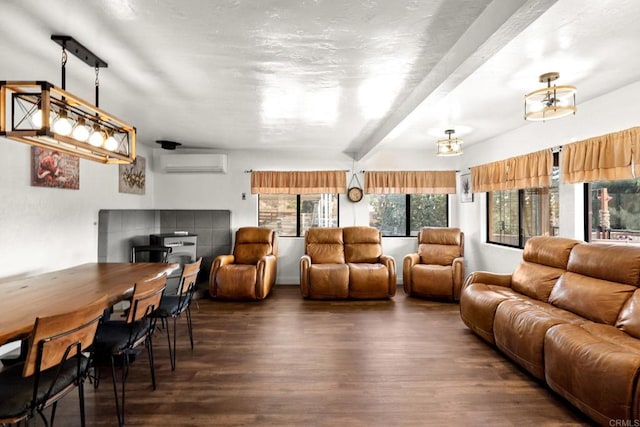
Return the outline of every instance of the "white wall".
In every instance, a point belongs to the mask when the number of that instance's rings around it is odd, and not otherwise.
[[[457,158],[433,159],[428,142],[422,151],[397,151],[390,148],[383,148],[355,164],[348,154],[316,152],[234,151],[228,153],[229,170],[227,174],[166,175],[152,172],[152,149],[139,145],[139,153],[146,157],[148,162],[146,194],[142,196],[118,193],[118,166],[104,165],[84,160],[80,161],[80,191],[30,187],[30,146],[0,137],[0,242],[0,280],[45,272],[97,260],[97,222],[99,209],[135,208],[178,209],[230,209],[232,213],[232,229],[257,223],[257,195],[250,195],[250,175],[244,170],[310,170],[333,169],[353,171],[372,170],[438,170],[465,169],[472,166],[570,142],[574,138],[578,140],[638,125],[637,115],[640,86],[638,82],[609,95],[578,104],[578,115],[544,123],[528,123],[489,142],[468,146],[463,156]],[[467,271],[484,270],[509,273],[520,260],[521,251],[484,243],[486,239],[485,194],[476,194],[474,203],[460,204],[454,196],[450,202],[450,225],[462,227],[466,237]],[[582,239],[582,185],[561,185],[560,234],[567,237]],[[303,252],[302,238],[281,238],[278,283],[298,284],[298,261]],[[368,224],[368,196],[354,205],[341,195],[340,226]],[[397,258],[399,279],[403,255],[416,249],[415,238],[385,238],[383,242],[384,252]],[[242,200],[242,193],[246,193],[246,200]]]
[[[254,152],[237,150],[228,153],[228,172],[224,174],[156,174],[154,179],[156,187],[155,207],[159,209],[170,208],[201,209],[231,209],[232,230],[249,225],[257,225],[258,212],[257,195],[250,194],[250,174],[244,172],[250,170],[347,170],[349,183],[352,171],[357,171],[360,183],[364,185],[361,170],[430,170],[455,169],[455,164],[448,159],[429,165],[423,160],[434,157],[426,152],[389,151],[372,154],[366,161],[354,162],[348,154],[319,152],[315,153],[266,151]],[[277,284],[299,284],[299,261],[304,252],[303,238],[282,237],[279,241],[278,274]],[[350,203],[345,195],[340,195],[340,226],[367,225],[369,220],[368,199],[366,195],[360,203]],[[402,259],[406,253],[415,251],[417,246],[416,238],[384,238],[383,243],[383,252],[396,258],[398,278],[402,273]],[[451,202],[450,216],[455,216],[456,203]],[[246,194],[246,200],[242,200],[242,193]]]
[[[587,101],[578,103],[578,110],[576,115],[548,122],[524,122],[523,126],[490,141],[468,146],[461,158],[460,168],[465,169],[473,166],[528,153],[640,125],[640,117],[637,112],[640,111],[640,82],[636,82],[615,92]],[[465,251],[467,271],[484,270],[502,273],[511,273],[521,258],[522,251],[486,243],[486,193],[474,194],[475,199],[474,203],[460,204],[458,222],[465,232],[467,247]],[[584,240],[583,184],[564,184],[560,183],[560,205],[559,232],[561,236]]]
[[[80,190],[73,190],[32,187],[30,183],[30,146],[0,137],[0,234],[0,281],[10,278],[22,277],[64,268],[87,262],[97,262],[98,210],[105,208],[153,208],[153,176],[147,176],[145,196],[118,193],[118,166],[102,164],[80,159]],[[144,156],[147,150],[142,146],[138,151]]]

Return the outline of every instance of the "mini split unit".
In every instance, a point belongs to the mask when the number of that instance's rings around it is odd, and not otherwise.
[[[155,163],[159,172],[164,173],[227,173],[227,154],[197,153],[191,153],[187,154],[171,153],[162,152],[155,155]]]

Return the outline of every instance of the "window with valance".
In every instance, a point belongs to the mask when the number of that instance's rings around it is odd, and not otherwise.
[[[456,171],[376,171],[374,172],[365,172],[365,193],[382,194],[452,194],[456,193]]]
[[[336,193],[346,193],[346,171],[253,171],[251,174],[251,194],[313,194]]]
[[[640,126],[621,131],[607,134],[568,144],[563,146],[562,178],[563,182],[567,183],[624,180],[638,177],[640,173]]]
[[[502,190],[549,187],[551,183],[551,178],[553,167],[553,154],[551,149],[544,150],[486,164],[470,168],[471,170],[472,192],[486,192]]]

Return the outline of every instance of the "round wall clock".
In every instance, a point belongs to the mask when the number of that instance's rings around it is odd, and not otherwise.
[[[361,188],[357,187],[350,187],[347,192],[347,196],[350,201],[353,202],[358,202],[362,199],[363,195],[363,191]]]

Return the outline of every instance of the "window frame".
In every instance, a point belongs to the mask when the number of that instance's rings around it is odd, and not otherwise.
[[[604,182],[638,181],[640,181],[640,178],[631,178],[629,179],[625,179],[609,181],[603,181],[587,182],[583,183],[583,230],[584,234],[583,239],[586,242],[592,242],[593,222],[594,211],[592,205],[593,184]],[[609,237],[609,238],[600,239],[608,243],[615,244],[624,244],[629,242],[624,239],[620,240]],[[625,233],[631,233],[637,236],[637,230],[631,229],[624,229],[627,231],[623,231],[612,227],[609,232],[613,234],[620,233],[621,231]],[[612,194],[621,194],[615,192]]]
[[[388,235],[382,234],[382,237],[389,238],[396,238],[417,237],[411,234],[411,196],[414,195],[418,196],[423,194],[405,194],[405,234],[400,236],[396,235]],[[435,194],[445,196],[445,207],[446,227],[450,226],[449,205],[450,199],[449,194]],[[390,194],[377,194],[383,196],[392,195]],[[428,227],[426,225],[420,227]]]
[[[518,244],[516,245],[490,240],[491,230],[491,218],[490,211],[492,207],[490,200],[490,194],[494,192],[485,192],[486,218],[486,237],[485,242],[489,244],[518,249],[524,249],[525,241],[525,233],[523,221],[523,213],[525,205],[525,193],[526,189],[518,189],[517,192],[518,196],[518,200],[517,204],[518,208]],[[553,168],[559,168],[559,152],[553,152]],[[547,187],[550,196],[553,184]],[[558,192],[559,190],[560,183],[558,180]],[[512,190],[499,190],[502,191],[514,191]],[[559,169],[555,172],[558,173]]]
[[[301,194],[295,194],[296,198],[296,235],[278,235],[278,237],[283,238],[297,238],[304,237],[301,232],[302,227],[301,214],[302,199]],[[321,196],[324,194],[329,194],[334,196],[337,204],[336,223],[339,228],[340,224],[340,200],[339,193],[318,193],[317,195]],[[260,198],[262,194],[258,194],[258,205],[256,222],[257,222],[259,227],[260,211]],[[269,194],[264,194],[266,196]]]

